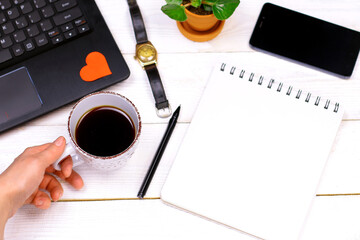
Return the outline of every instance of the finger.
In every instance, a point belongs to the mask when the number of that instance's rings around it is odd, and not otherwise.
[[[46,143],[44,144],[32,147],[32,149],[33,153],[37,153],[42,151],[46,149],[51,143]]]
[[[82,178],[76,171],[72,171],[71,175],[67,178],[65,180],[76,189],[81,189],[84,185],[83,179]]]
[[[50,166],[46,168],[45,172],[48,173],[54,173],[56,171],[53,166],[54,165],[50,165]]]
[[[84,183],[82,178],[77,172],[73,170],[71,174],[68,178],[65,178],[64,174],[60,171],[55,171],[54,174],[60,178],[64,180],[74,187],[74,188],[79,190],[80,189],[84,186]]]
[[[72,163],[72,158],[69,156],[60,162],[61,171],[57,171],[51,164],[46,170],[47,173],[53,173],[57,175],[59,177],[64,180],[70,176],[72,172],[73,162]]]
[[[58,171],[54,169],[52,173],[54,174],[63,180],[66,180],[66,178],[64,174],[63,175],[62,171]]]
[[[71,184],[75,189],[81,189],[84,185],[84,183],[82,178],[76,171],[72,170],[70,176],[66,177],[65,176],[63,172],[64,171],[58,171],[53,168],[53,166],[49,166],[46,170],[47,173],[52,173]],[[71,161],[71,157],[69,157],[70,159]],[[62,168],[63,170],[63,165]]]
[[[63,152],[65,147],[65,142],[66,144],[64,137],[60,137],[58,138],[46,148],[41,152],[39,152],[38,157],[44,165],[44,167],[47,167],[53,163],[60,157]]]
[[[60,183],[54,176],[47,174],[45,174],[43,179],[40,185],[39,186],[40,189],[43,189],[49,192],[52,199],[55,201],[59,200],[63,194],[63,189]]]
[[[47,209],[49,208],[51,204],[51,200],[50,198],[45,192],[38,190],[35,195],[34,199],[32,200],[31,204],[35,205],[37,208],[42,209]]]
[[[72,158],[69,155],[68,157],[64,159],[61,163],[61,171],[63,174],[65,178],[71,177],[70,176],[72,172],[73,164]]]
[[[27,154],[31,155],[36,154],[40,152],[45,150],[51,143],[45,143],[47,144],[43,144],[38,146],[29,147],[24,150],[23,154]]]

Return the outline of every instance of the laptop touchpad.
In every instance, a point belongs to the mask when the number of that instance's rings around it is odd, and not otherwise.
[[[1,76],[0,77],[0,124],[27,114],[34,111],[38,109],[42,106],[42,102],[39,95],[29,74],[26,68],[22,67],[14,71]]]

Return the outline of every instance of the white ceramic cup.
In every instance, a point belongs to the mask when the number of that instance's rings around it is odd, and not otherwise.
[[[70,137],[70,141],[66,146],[64,153],[62,155],[53,165],[56,170],[60,170],[60,162],[65,158],[70,155],[73,161],[73,167],[77,166],[83,163],[87,164],[94,168],[102,170],[114,170],[122,167],[134,152],[138,144],[141,131],[141,119],[138,111],[134,104],[130,100],[123,96],[113,92],[101,91],[86,96],[77,102],[71,110],[68,120],[68,133]],[[132,119],[135,129],[135,138],[129,147],[123,151],[115,155],[106,157],[93,155],[83,150],[77,143],[75,134],[78,123],[82,116],[95,108],[102,106],[111,106],[119,109],[126,113]]]

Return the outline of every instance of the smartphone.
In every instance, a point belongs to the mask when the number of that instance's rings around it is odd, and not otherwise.
[[[345,77],[350,77],[353,71],[360,49],[360,33],[356,31],[337,25],[294,11],[269,3],[265,3],[262,9],[256,24],[250,40],[250,45],[255,48],[259,49],[301,62],[336,74]]]

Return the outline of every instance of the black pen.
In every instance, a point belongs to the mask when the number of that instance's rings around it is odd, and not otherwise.
[[[149,186],[154,175],[161,158],[169,140],[174,129],[175,128],[180,111],[180,105],[173,114],[170,120],[167,128],[159,146],[151,164],[145,177],[142,184],[137,196],[141,199],[143,198],[146,193]]]

